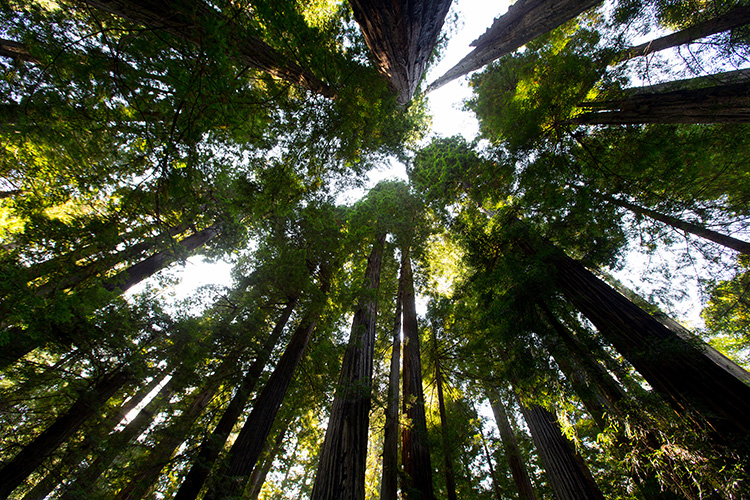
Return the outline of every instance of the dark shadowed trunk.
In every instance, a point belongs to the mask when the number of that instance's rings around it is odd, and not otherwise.
[[[269,359],[270,355],[286,325],[298,300],[293,298],[287,305],[253,363],[246,373],[240,386],[227,407],[211,435],[204,439],[192,466],[175,495],[174,500],[193,500],[197,497],[224,445],[232,429],[241,415],[253,390]]]
[[[365,274],[365,283],[352,324],[350,338],[344,357],[324,442],[320,455],[319,464],[311,496],[311,500],[329,500],[334,499],[363,500],[365,495],[365,477],[373,363],[377,309],[377,298],[385,240],[385,233],[377,236],[369,258]]]
[[[456,486],[451,443],[448,428],[444,394],[444,382],[437,336],[436,329],[432,328],[432,340],[435,364],[435,382],[437,390],[439,411],[441,426],[441,433],[443,449],[446,484],[446,491],[449,500],[457,500]],[[492,462],[488,463],[492,469]],[[494,483],[494,471],[493,473],[493,485]]]
[[[496,390],[488,386],[486,389],[488,398],[490,402],[506,456],[508,460],[514,483],[518,492],[519,500],[536,500],[536,496],[520,450],[501,399]]]
[[[422,382],[421,356],[412,271],[408,248],[402,254],[401,272],[404,279],[403,311],[404,331],[403,364],[402,378],[403,390],[402,410],[406,421],[402,431],[402,465],[404,472],[402,480],[402,493],[406,499],[432,500],[434,496],[432,480],[432,468],[430,460],[429,443],[427,431]]]
[[[688,416],[694,409],[714,428],[720,441],[730,444],[732,434],[744,436],[750,431],[750,425],[745,417],[750,414],[750,387],[707,356],[698,348],[677,335],[561,251],[551,248],[550,243],[540,240],[535,245],[530,242],[528,229],[517,219],[511,222],[524,236],[515,239],[520,249],[528,255],[538,255],[544,249],[543,261],[553,269],[552,278],[565,295],[597,328],[600,332],[676,410]]]
[[[61,415],[44,431],[26,446],[0,469],[0,498],[6,498],[17,487],[48,457],[62,444],[66,441],[90,418],[99,411],[104,404],[120,389],[131,380],[132,376],[129,371],[120,369],[104,377],[83,393],[69,409]]]
[[[708,240],[746,255],[750,255],[750,243],[716,232],[698,224],[688,222],[638,205],[606,195],[596,194],[595,196],[602,198],[616,205],[626,209],[636,214],[644,216],[663,223],[675,229],[683,231]]]
[[[563,435],[554,415],[544,408],[538,405],[525,407],[519,398],[520,407],[529,428],[538,453],[556,500],[604,500],[603,496],[596,485],[590,472],[581,458],[576,452],[573,444]]]
[[[278,363],[263,389],[254,401],[252,410],[228,454],[228,477],[219,479],[222,483],[214,482],[211,489],[205,496],[206,500],[218,500],[234,495],[241,495],[249,476],[256,465],[288,388],[302,359],[305,350],[311,338],[325,305],[324,300],[312,304],[299,323]],[[330,287],[330,275],[322,273],[320,287],[324,297],[328,292]]]
[[[288,55],[282,55],[262,40],[250,33],[238,23],[218,12],[216,8],[200,0],[185,3],[178,0],[168,0],[157,2],[146,0],[78,0],[78,3],[83,3],[155,29],[161,29],[179,38],[198,45],[212,36],[205,27],[210,24],[223,26],[223,31],[229,34],[229,39],[224,42],[236,51],[233,55],[239,64],[265,71],[275,77],[297,85],[330,98],[335,94],[331,89],[307,69],[301,67]]]
[[[400,364],[403,286],[403,274],[399,279],[394,320],[388,394],[388,402],[384,432],[381,487],[380,494],[381,500],[397,500],[398,490],[398,455],[399,421],[400,383]]]
[[[482,67],[499,58],[513,51],[532,40],[552,30],[598,4],[602,0],[519,0],[508,8],[507,13],[496,19],[486,33],[470,45],[477,47],[452,68],[428,86],[427,92],[432,91],[456,79]]]
[[[390,83],[397,93],[399,102],[404,105],[409,102],[414,94],[436,44],[446,15],[451,4],[451,0],[409,0],[393,0],[386,2],[367,0],[350,0],[355,18],[360,26],[375,63],[379,70],[388,77]]]
[[[260,464],[256,465],[249,479],[245,498],[252,500],[257,500],[261,491],[263,485],[267,476],[273,465],[275,458],[281,453],[284,448],[284,439],[290,424],[288,423],[280,430],[275,439],[271,447],[267,441],[263,454],[263,458]]]
[[[635,46],[620,51],[615,57],[614,63],[618,63],[636,57],[643,56],[691,42],[715,34],[733,29],[750,23],[750,7],[739,6],[720,16],[696,24],[666,36]]]
[[[159,377],[154,377],[151,381],[141,388],[116,411],[102,422],[95,431],[88,433],[84,440],[64,457],[47,475],[25,494],[22,500],[44,500],[72,471],[76,470],[93,449],[99,447],[116,426],[125,418],[128,413],[136,408],[145,398],[154,389],[164,380]]]
[[[622,98],[582,103],[580,108],[592,110],[572,118],[569,123],[582,124],[602,124],[607,125],[624,124],[673,123],[745,123],[750,121],[750,83],[747,79],[747,70],[741,70],[727,75],[720,74],[669,83],[660,86],[626,89]]]

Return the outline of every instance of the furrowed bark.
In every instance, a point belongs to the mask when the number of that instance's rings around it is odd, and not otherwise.
[[[558,27],[569,20],[600,3],[600,0],[519,0],[510,6],[506,14],[496,19],[486,33],[472,43],[476,48],[443,75],[429,85],[426,92],[431,92],[456,79],[482,67],[499,58],[513,51],[532,40]]]
[[[377,296],[380,280],[380,274],[386,234],[378,235],[369,258],[365,274],[365,288],[362,292],[354,317],[349,342],[344,357],[324,443],[320,455],[319,464],[311,496],[311,500],[329,500],[338,498],[352,500],[363,500],[365,493],[365,477],[373,362],[377,308]]]
[[[430,458],[423,393],[419,334],[417,321],[412,270],[408,249],[402,253],[401,273],[404,277],[403,316],[404,324],[403,371],[402,375],[403,393],[402,410],[407,422],[402,431],[402,464],[404,471],[402,482],[402,493],[406,499],[432,500],[434,496],[432,480],[432,469]]]
[[[388,402],[384,432],[381,488],[380,495],[381,500],[397,500],[398,486],[398,449],[399,427],[400,373],[400,363],[403,289],[403,276],[400,276],[396,300],[396,308],[394,320],[392,350],[390,369],[388,396]]]
[[[437,387],[439,411],[441,426],[441,435],[442,439],[447,492],[448,500],[457,500],[455,476],[454,468],[447,423],[447,416],[444,397],[442,372],[438,357],[436,357],[436,378],[435,382]],[[433,336],[436,345],[437,339]],[[493,473],[493,483],[494,481],[494,471]],[[492,465],[490,461],[490,469]]]

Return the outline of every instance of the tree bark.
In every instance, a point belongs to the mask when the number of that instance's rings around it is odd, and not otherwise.
[[[261,491],[263,485],[267,476],[273,465],[274,460],[284,448],[284,439],[290,424],[287,423],[279,432],[276,437],[272,446],[265,445],[265,456],[259,468],[257,465],[253,470],[248,482],[247,494],[244,496],[250,500],[257,500]]]
[[[311,500],[330,500],[334,499],[363,500],[365,493],[365,481],[367,446],[375,336],[375,327],[377,312],[377,297],[386,234],[377,235],[365,272],[365,287],[360,298],[353,320],[349,342],[344,356],[324,443],[320,455],[318,468],[311,496]]]
[[[514,483],[518,492],[518,496],[519,500],[536,500],[536,496],[520,450],[501,399],[496,390],[487,386],[486,390],[500,435],[504,450],[509,463]]]
[[[166,0],[159,2],[148,0],[77,0],[80,2],[152,28],[163,30],[176,37],[198,45],[211,36],[204,27],[208,23],[224,26],[223,30],[230,35],[226,43],[237,51],[235,58],[239,64],[255,68],[268,73],[275,77],[328,97],[334,97],[334,92],[310,71],[294,62],[293,57],[282,55],[262,40],[246,31],[230,18],[225,17],[214,8],[200,0],[186,3],[179,0]]]
[[[725,14],[696,24],[666,36],[635,46],[624,49],[615,56],[613,63],[619,63],[636,57],[643,56],[684,44],[719,33],[743,26],[750,23],[750,7],[739,6],[734,8]]]
[[[228,497],[241,495],[249,476],[256,465],[272,427],[281,404],[314,331],[325,304],[321,301],[312,305],[300,322],[289,342],[287,347],[263,389],[254,401],[253,408],[228,454],[229,462],[226,481],[222,477],[222,484],[215,484],[205,495],[205,500],[219,500]],[[320,286],[324,296],[328,293],[330,285],[330,276],[322,276]]]
[[[554,415],[539,405],[525,406],[516,395],[525,419],[528,425],[538,453],[556,500],[604,500],[603,496],[596,485],[590,472],[581,458],[575,451],[574,445],[563,435]]]
[[[435,382],[437,387],[439,412],[441,423],[441,435],[442,439],[447,492],[448,500],[457,500],[456,485],[451,448],[451,442],[449,436],[447,422],[447,416],[444,398],[442,370],[440,364],[439,359],[436,355],[436,378]],[[435,350],[437,356],[437,340],[433,333],[433,338],[435,342]],[[492,468],[491,461],[488,465]],[[493,484],[494,482],[494,471],[493,473]]]
[[[226,443],[227,439],[245,407],[249,398],[269,359],[272,351],[279,339],[288,321],[297,302],[297,299],[291,299],[288,303],[251,367],[247,371],[240,386],[222,415],[212,434],[204,439],[190,469],[175,495],[174,500],[194,500],[201,490],[215,462]]]
[[[129,412],[135,409],[152,390],[156,388],[163,379],[155,376],[149,383],[142,387],[113,414],[98,425],[96,431],[87,434],[82,443],[74,449],[71,453],[61,460],[59,464],[31,489],[24,496],[22,500],[45,500],[49,495],[62,481],[66,475],[74,471],[85,459],[89,455],[91,450],[99,445],[126,416]]]
[[[655,92],[649,88],[627,89],[624,98],[582,103],[579,108],[595,110],[578,115],[569,121],[574,124],[600,124],[604,125],[666,123],[747,123],[750,119],[750,81],[735,82],[700,88],[678,88],[674,90]],[[681,83],[693,85],[712,82],[712,79],[721,79],[721,75],[712,75],[699,79],[693,79],[682,82],[670,82],[670,88],[681,87]]]
[[[107,281],[104,285],[104,288],[109,291],[119,290],[120,294],[124,292],[167,266],[182,255],[188,255],[200,247],[204,245],[220,233],[220,229],[219,225],[215,224],[182,240],[176,246],[176,251],[163,251],[155,254],[140,262],[136,263]]]
[[[611,196],[600,194],[595,195],[618,206],[626,209],[632,212],[661,222],[675,229],[683,231],[708,240],[746,255],[750,255],[750,243],[716,232],[698,224],[692,223],[643,207],[634,204]]]
[[[674,333],[598,278],[580,264],[547,242],[539,241],[536,246],[530,242],[528,229],[518,220],[510,221],[526,236],[515,239],[520,251],[530,256],[545,254],[541,259],[552,268],[552,279],[568,299],[596,326],[599,331],[678,412],[689,416],[695,410],[717,432],[713,437],[723,444],[732,444],[732,436],[746,436],[750,429],[750,424],[745,416],[750,415],[750,387],[708,357],[700,350]]]
[[[407,422],[402,430],[402,465],[405,473],[402,482],[402,495],[408,500],[430,500],[434,498],[428,436],[427,431],[422,382],[420,343],[416,312],[415,296],[409,250],[405,249],[402,254],[401,272],[404,278],[403,314],[404,326],[403,371],[402,375],[403,393],[402,410]]]
[[[350,0],[354,16],[361,28],[376,65],[381,72],[388,77],[391,84],[397,93],[399,103],[405,105],[411,100],[423,75],[450,6],[451,0],[428,1],[424,0],[393,0],[386,2],[367,0]]]
[[[384,432],[381,487],[380,494],[381,500],[397,500],[398,492],[398,449],[399,427],[400,377],[400,364],[403,288],[403,274],[399,279],[394,320],[392,350],[388,394],[388,402]]]
[[[476,48],[443,75],[429,85],[426,92],[431,92],[456,79],[482,67],[499,58],[513,51],[532,40],[552,30],[598,4],[602,0],[519,0],[509,7],[506,14],[496,19],[486,33],[470,44]]]
[[[37,59],[31,55],[27,47],[23,44],[10,40],[4,39],[0,39],[0,56],[8,57],[20,61],[30,62],[36,64],[40,63]]]
[[[0,469],[0,498],[6,498],[17,487],[47,458],[62,444],[66,441],[114,395],[121,388],[132,379],[131,373],[123,369],[119,369],[104,377],[81,395],[66,412],[61,415],[44,431],[26,446],[11,460]]]

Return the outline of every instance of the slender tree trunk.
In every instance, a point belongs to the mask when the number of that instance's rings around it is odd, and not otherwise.
[[[750,7],[739,6],[734,8],[725,14],[699,23],[666,36],[635,46],[622,50],[615,56],[614,63],[619,63],[633,58],[650,54],[663,50],[692,42],[699,39],[746,25],[750,22]]]
[[[154,416],[161,410],[175,391],[177,384],[177,380],[173,378],[164,385],[156,396],[120,431],[109,437],[104,448],[90,465],[69,485],[65,489],[65,493],[59,496],[61,500],[76,500],[82,498],[93,498],[95,495],[94,482],[107,470],[118,455],[125,450],[128,444],[145,430],[153,420]]]
[[[233,397],[211,435],[204,439],[190,469],[175,495],[174,500],[194,500],[198,495],[221,451],[224,447],[227,439],[245,407],[249,398],[269,359],[272,351],[279,339],[288,321],[297,302],[297,299],[291,299],[288,303],[251,367],[247,371],[236,393]]]
[[[402,493],[406,499],[432,500],[434,496],[432,480],[432,469],[430,458],[423,393],[420,343],[416,312],[415,297],[412,270],[408,249],[403,251],[401,269],[404,280],[403,300],[404,322],[403,373],[403,396],[402,410],[407,422],[402,431],[402,464],[404,471],[402,483]]]
[[[750,255],[750,243],[717,232],[700,225],[682,220],[635,204],[606,195],[596,194],[595,196],[600,197],[618,206],[626,209],[636,214],[644,216],[663,223],[675,229],[683,231],[708,240],[746,255]]]
[[[26,446],[11,460],[0,469],[0,498],[6,498],[17,487],[47,458],[61,445],[66,441],[90,418],[120,389],[133,378],[131,373],[123,369],[119,369],[101,379],[88,390],[84,392],[68,410],[57,418],[50,426]]]
[[[334,97],[334,92],[310,71],[296,64],[290,56],[281,54],[259,38],[253,35],[229,18],[222,15],[213,7],[200,0],[186,3],[175,0],[165,0],[161,2],[153,2],[146,0],[77,0],[80,2],[152,28],[163,30],[179,38],[198,45],[211,36],[205,28],[208,23],[223,26],[223,31],[229,34],[229,39],[223,44],[234,48],[233,56],[238,63],[264,71],[275,77],[297,85],[327,97]]]
[[[746,436],[750,430],[750,424],[745,416],[750,415],[750,387],[707,356],[699,349],[681,338],[558,249],[550,249],[551,244],[540,240],[536,246],[529,241],[530,233],[520,220],[511,221],[525,236],[515,240],[520,250],[530,256],[537,255],[545,248],[543,260],[554,269],[552,276],[555,283],[570,301],[595,325],[599,331],[678,412],[688,415],[695,409],[717,433],[714,437],[725,444],[731,444],[733,435]]]
[[[444,463],[445,469],[447,495],[449,500],[457,500],[456,485],[451,448],[451,442],[448,431],[447,418],[444,396],[442,370],[440,365],[439,358],[436,358],[436,382],[438,397],[439,411],[441,423],[441,433],[443,444]]]
[[[263,389],[254,402],[252,410],[229,452],[228,477],[222,480],[222,484],[214,484],[204,498],[208,500],[221,500],[228,497],[241,495],[249,476],[256,465],[272,427],[281,404],[314,331],[325,304],[320,301],[313,304],[300,322],[291,338],[287,347]],[[326,275],[321,278],[320,286],[324,296],[328,293],[330,285],[330,276]]]
[[[509,7],[506,14],[496,19],[486,33],[470,45],[477,47],[452,68],[428,86],[428,93],[495,60],[513,51],[532,40],[552,30],[598,4],[601,0],[519,0]]]
[[[190,403],[167,430],[164,436],[157,440],[158,444],[150,452],[143,467],[138,470],[128,483],[116,496],[116,500],[139,500],[148,493],[158,478],[163,468],[186,437],[192,425],[216,394],[222,381],[228,375],[228,371],[236,365],[237,359],[233,357],[225,361],[210,378],[203,388],[194,392]]]
[[[495,466],[492,459],[492,454],[491,454],[485,437],[482,432],[481,439],[483,448],[490,472],[490,476],[492,481],[493,488],[493,492],[496,500],[503,500],[502,492],[499,484],[497,480],[497,475]]]
[[[75,473],[75,469],[81,464],[94,448],[98,447],[121,421],[125,418],[127,414],[138,406],[152,390],[156,388],[163,379],[155,376],[149,383],[142,387],[113,414],[97,426],[97,430],[86,435],[82,443],[60,461],[61,462],[30,490],[24,496],[22,500],[44,500],[69,473]]]
[[[182,255],[188,255],[200,247],[204,245],[220,233],[220,229],[219,225],[215,224],[182,240],[176,246],[176,252],[170,251],[162,251],[157,253],[119,273],[104,284],[104,288],[109,291],[119,290],[121,293],[144,280],[167,266]]]
[[[386,234],[377,235],[365,272],[365,286],[353,319],[349,342],[343,360],[325,439],[320,455],[319,464],[311,496],[311,500],[330,500],[334,499],[363,500],[365,493],[365,477],[370,406],[377,307],[377,295]]]
[[[556,500],[604,500],[603,496],[596,485],[590,472],[581,458],[575,451],[574,445],[563,435],[554,415],[539,405],[525,407],[519,398],[521,410],[528,425],[540,459],[545,470]]]
[[[398,486],[398,449],[399,427],[400,377],[400,363],[403,289],[403,276],[400,276],[396,300],[396,305],[393,330],[392,354],[391,358],[386,418],[384,429],[384,434],[381,487],[380,496],[381,500],[397,500]]]
[[[519,500],[536,500],[536,496],[520,450],[501,399],[496,390],[487,386],[485,389],[490,402],[506,456],[508,460],[515,486],[518,492],[518,496]]]
[[[257,500],[261,491],[263,485],[267,476],[273,465],[274,460],[282,451],[284,447],[284,439],[289,428],[289,422],[279,431],[272,446],[265,445],[264,456],[259,468],[257,465],[253,470],[248,482],[247,492],[245,497],[251,500]]]

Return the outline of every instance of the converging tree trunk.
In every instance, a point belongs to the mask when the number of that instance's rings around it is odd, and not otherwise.
[[[432,335],[435,364],[435,382],[437,390],[440,420],[446,482],[446,489],[448,500],[457,500],[456,484],[451,445],[451,440],[449,434],[444,394],[444,382],[436,333],[433,328]]]
[[[404,293],[403,297],[404,323],[403,370],[402,374],[403,396],[402,409],[406,422],[402,430],[402,464],[404,472],[402,483],[402,493],[407,500],[430,500],[434,498],[432,475],[424,402],[419,334],[416,314],[415,295],[409,251],[405,249],[402,254],[401,272],[404,278]]]
[[[287,303],[272,332],[267,339],[252,365],[247,371],[237,391],[211,434],[204,439],[190,469],[175,495],[174,500],[193,500],[197,497],[203,486],[226,441],[245,407],[250,396],[270,357],[271,352],[277,343],[288,321],[298,300],[293,298]]]
[[[334,499],[363,500],[365,495],[365,477],[373,362],[377,308],[377,297],[386,234],[382,234],[377,237],[370,255],[365,273],[365,286],[353,319],[350,338],[344,357],[324,442],[320,455],[318,468],[311,496],[311,500],[330,500]]]
[[[519,220],[511,221],[523,236],[515,239],[520,250],[529,256],[540,255],[544,248],[542,260],[553,269],[552,277],[555,283],[570,301],[596,326],[599,331],[674,408],[688,416],[695,410],[710,424],[721,442],[731,444],[733,435],[744,436],[750,431],[750,425],[744,416],[750,414],[750,387],[708,357],[698,348],[681,338],[558,249],[550,249],[550,243],[538,240],[536,244],[531,244],[529,230]]]
[[[530,478],[525,465],[522,453],[518,445],[500,396],[497,391],[493,388],[486,386],[487,396],[490,402],[506,456],[511,470],[512,477],[518,493],[519,500],[536,500],[536,498]]]
[[[411,100],[421,79],[436,43],[450,5],[451,0],[420,0],[379,2],[370,0],[350,0],[354,15],[363,32],[364,37],[379,70],[388,77],[391,84],[397,93],[399,102],[404,105]]]
[[[530,431],[538,453],[556,500],[604,500],[603,496],[596,485],[587,466],[576,452],[573,444],[563,435],[554,415],[544,408],[538,405],[526,407],[517,396],[522,412]]]
[[[66,441],[90,418],[119,390],[132,379],[132,374],[127,369],[119,369],[104,377],[87,390],[82,393],[79,398],[44,431],[27,445],[11,460],[0,469],[0,498],[6,498],[47,458],[62,444]]]
[[[282,429],[278,433],[272,444],[267,442],[265,447],[263,459],[260,464],[257,464],[250,476],[247,489],[246,498],[253,500],[257,500],[261,491],[263,485],[267,476],[271,469],[276,458],[284,450],[284,440],[290,424],[286,423]]]
[[[431,92],[456,79],[482,67],[499,58],[513,51],[532,40],[552,30],[598,4],[602,0],[518,0],[509,7],[507,13],[495,20],[490,28],[470,45],[477,47],[443,75],[431,83],[426,92]]]
[[[399,428],[400,378],[400,364],[403,288],[403,274],[399,278],[393,329],[392,352],[390,366],[388,395],[383,445],[382,474],[380,496],[381,500],[397,500],[398,492],[398,450]]]

